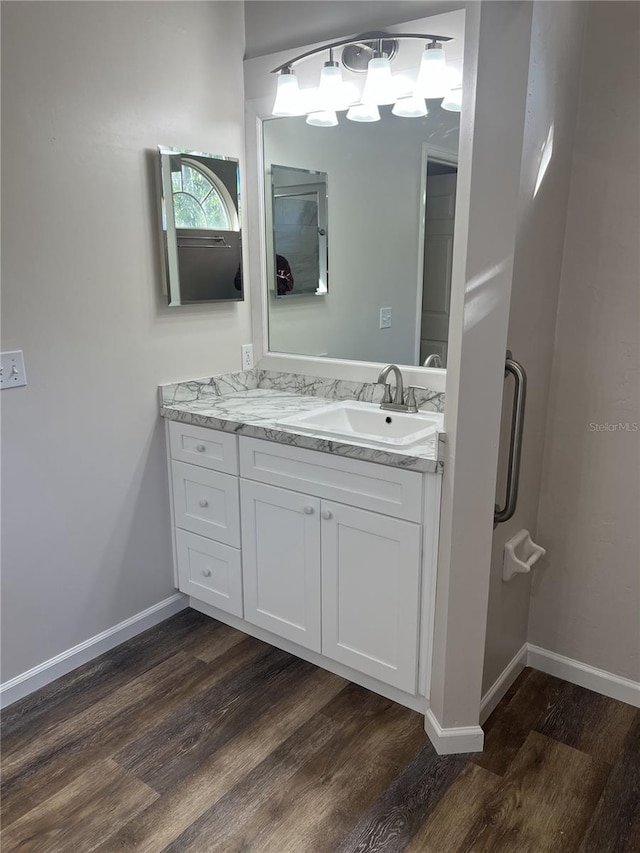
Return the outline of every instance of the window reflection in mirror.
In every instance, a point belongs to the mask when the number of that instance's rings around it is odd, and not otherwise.
[[[429,103],[429,114],[422,118],[403,118],[392,115],[390,107],[380,107],[381,121],[363,124],[346,120],[342,113],[337,127],[321,128],[306,124],[304,116],[268,119],[263,122],[263,150],[268,209],[271,196],[272,164],[279,170],[325,174],[329,186],[327,215],[330,226],[327,267],[332,284],[324,299],[277,298],[275,252],[267,251],[269,298],[269,351],[411,365],[423,364],[430,355],[437,355],[446,366],[459,124],[459,114],[442,110],[438,101]],[[267,245],[278,225],[267,210]],[[381,310],[391,309],[391,325],[381,328]],[[281,220],[296,219],[289,210]],[[277,252],[290,262],[287,252]]]
[[[238,301],[243,299],[242,264],[238,161],[233,158],[159,147],[161,211],[161,223],[164,246],[164,263],[169,306],[213,301]]]

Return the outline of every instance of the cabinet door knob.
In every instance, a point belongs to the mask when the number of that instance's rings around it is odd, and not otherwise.
[[[322,511],[322,518],[325,520],[329,520],[333,517],[333,513],[330,510],[326,509]]]
[[[210,569],[205,569],[203,570],[202,571],[202,575],[205,577],[210,577],[212,573]]]
[[[204,508],[208,507],[209,503],[208,500],[203,498],[199,500],[199,506],[203,508]]]
[[[314,507],[310,505],[308,505],[304,507],[304,513],[307,515],[312,515],[314,512]]]
[[[200,453],[204,453],[206,449],[205,445],[203,444],[198,444],[196,447],[197,452]]]

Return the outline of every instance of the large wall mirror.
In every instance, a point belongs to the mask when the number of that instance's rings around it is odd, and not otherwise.
[[[394,116],[391,106],[379,106],[380,121],[369,122],[350,121],[340,112],[338,126],[320,127],[307,123],[305,115],[267,118],[262,123],[262,164],[265,182],[268,343],[269,352],[410,365],[446,366],[457,174],[460,113],[442,108],[441,100],[427,100],[428,115],[415,118]],[[280,209],[281,188],[287,181],[308,184],[313,176],[321,176],[326,193],[326,226],[317,222],[315,205],[286,202],[286,210]],[[322,289],[322,275],[314,266],[313,285],[296,290],[297,275],[290,257],[305,253],[307,265],[325,252],[328,289]],[[453,41],[447,47],[447,57],[461,74],[464,12],[448,14]],[[398,58],[402,67],[416,69],[423,43],[399,42]],[[278,258],[287,260],[279,269],[291,268],[293,287],[284,294],[278,291]],[[279,229],[287,223],[286,252]],[[342,66],[344,80],[357,78]],[[307,227],[305,248],[302,237],[302,224]]]
[[[240,218],[239,167],[237,159],[185,150],[179,150],[160,146],[158,152],[161,226],[164,251],[164,273],[169,306],[174,307],[186,304],[219,301],[238,301],[243,299],[242,246]]]

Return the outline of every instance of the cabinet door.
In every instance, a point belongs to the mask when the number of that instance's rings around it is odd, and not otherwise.
[[[241,479],[243,571],[245,620],[320,653],[320,500],[298,493]]]
[[[382,681],[411,693],[416,691],[420,578],[421,530],[419,525],[365,511],[322,501],[322,652],[327,656]]]
[[[241,551],[179,528],[176,532],[176,543],[179,585],[181,591],[239,617],[243,616],[242,599]]]

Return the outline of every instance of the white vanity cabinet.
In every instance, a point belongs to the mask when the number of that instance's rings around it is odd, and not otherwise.
[[[439,476],[243,436],[237,436],[168,421],[178,588],[190,595],[192,605],[224,621],[416,708],[426,695],[431,644],[435,554],[439,503]]]

